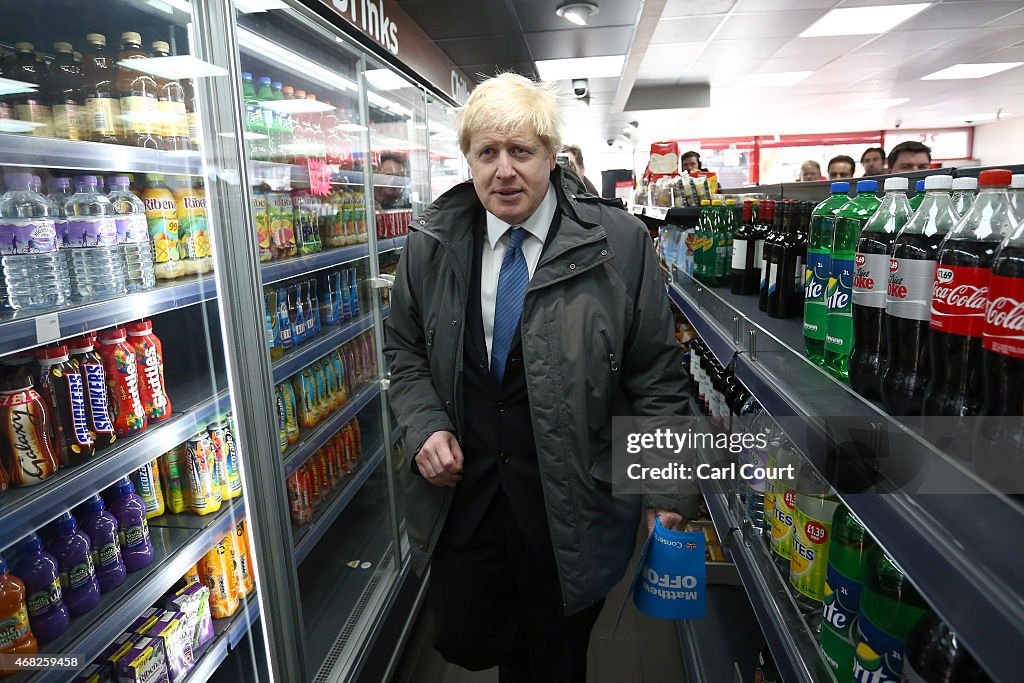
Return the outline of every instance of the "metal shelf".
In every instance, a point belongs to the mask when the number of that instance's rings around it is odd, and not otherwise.
[[[735,375],[753,393],[820,473],[832,482],[843,501],[901,567],[937,613],[956,632],[995,681],[1015,681],[1020,676],[1014,652],[1024,645],[1024,623],[1018,618],[1024,607],[1024,589],[1019,578],[1024,561],[1024,545],[1006,542],[1006,534],[1024,524],[1024,511],[1017,500],[1000,492],[966,464],[927,440],[910,423],[901,423],[804,358],[800,319],[772,320],[757,310],[756,298],[738,296],[697,283],[690,276],[677,273],[669,288],[670,295],[723,365],[735,357]],[[863,444],[866,429],[886,434],[885,449],[872,452],[873,460],[856,462],[856,472],[826,447],[838,439]],[[998,643],[990,634],[1001,633]]]
[[[378,239],[377,248],[378,254],[381,254],[400,249],[402,249],[405,245],[408,235],[402,235],[392,238]]]
[[[250,598],[242,604],[234,615],[225,619],[217,619],[213,621],[215,638],[204,646],[201,652],[195,653],[196,659],[195,666],[183,680],[183,683],[205,683],[221,665],[228,655],[246,635],[259,616],[259,601],[254,598]]]
[[[239,500],[233,505],[226,505],[217,513],[204,517],[195,517],[199,528],[151,526],[150,533],[155,553],[154,561],[146,568],[129,574],[124,584],[102,596],[100,605],[88,614],[73,619],[71,628],[61,637],[41,649],[41,653],[75,653],[90,661],[150,606],[156,602],[232,528],[244,515],[244,504]],[[31,677],[14,677],[11,682],[28,681],[35,683],[56,683],[68,680],[68,671],[42,671]]]
[[[280,186],[286,184],[309,184],[308,166],[303,165],[261,161],[251,161],[249,165],[251,183],[256,184],[266,183],[271,186]],[[364,172],[352,170],[332,169],[331,174],[331,184],[342,186],[356,186],[363,189],[365,176]],[[410,178],[402,176],[392,176],[381,174],[372,174],[371,182],[374,187],[407,187],[410,183]]]
[[[171,175],[200,175],[202,171],[201,153],[196,151],[163,151],[113,144],[37,137],[4,133],[0,133],[0,165],[10,167],[43,168],[65,170],[84,170],[105,173],[157,173]]]
[[[226,391],[212,397],[199,399],[201,387],[180,393],[193,398],[190,409],[175,412],[170,418],[155,425],[138,435],[116,442],[114,446],[101,452],[85,464],[72,468],[62,469],[53,477],[35,486],[23,488],[10,488],[0,499],[0,549],[6,548],[31,531],[39,528],[69,509],[173,447],[185,441],[213,419],[231,408]],[[181,400],[175,395],[175,402]]]
[[[334,491],[331,499],[318,513],[310,523],[299,528],[295,534],[295,555],[297,563],[302,563],[342,512],[348,505],[383,460],[385,455],[385,449],[382,444],[373,453],[370,458],[360,464],[359,468],[339,489]]]
[[[378,381],[374,381],[350,397],[345,406],[337,410],[326,419],[321,422],[304,436],[300,435],[300,440],[288,448],[284,455],[284,465],[286,477],[296,470],[309,457],[333,436],[350,420],[354,417],[380,393],[380,385]]]
[[[312,341],[308,341],[299,346],[286,350],[284,355],[273,363],[273,379],[275,383],[279,383],[335,349],[373,327],[373,317],[371,313],[338,326],[324,326],[325,331]]]
[[[367,257],[369,253],[368,242],[344,247],[325,249],[323,252],[271,262],[261,267],[263,284],[267,285],[291,278],[309,274],[315,271],[341,265],[345,263]]]
[[[47,311],[24,311],[0,314],[0,355],[31,348],[40,344],[78,335],[216,298],[216,286],[213,277],[194,277],[161,284],[154,289],[105,300],[95,301]]]
[[[661,207],[642,205],[634,205],[631,212],[638,217],[643,217],[670,222],[686,218],[694,218],[699,216],[700,211],[700,207]]]

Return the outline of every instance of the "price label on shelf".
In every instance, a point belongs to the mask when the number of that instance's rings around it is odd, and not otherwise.
[[[43,344],[60,339],[60,326],[57,312],[38,316],[35,318],[36,336],[38,344]]]
[[[331,176],[329,167],[318,159],[307,159],[307,164],[309,176],[311,194],[323,196],[329,196],[331,192]]]

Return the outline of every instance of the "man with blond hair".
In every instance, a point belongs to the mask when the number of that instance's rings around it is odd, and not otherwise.
[[[618,496],[611,489],[611,420],[613,415],[687,415],[687,388],[666,293],[650,239],[641,223],[611,203],[585,193],[578,180],[555,164],[561,122],[558,103],[550,89],[517,75],[504,73],[477,86],[458,116],[458,141],[474,176],[437,199],[413,224],[394,284],[385,350],[391,371],[389,396],[412,459],[406,478],[406,516],[416,569],[431,565],[428,601],[436,629],[435,646],[448,661],[475,671],[498,666],[501,682],[585,682],[589,635],[608,591],[620,581],[632,555],[644,506],[649,529],[657,516],[665,527],[680,529],[696,511],[698,496]]]

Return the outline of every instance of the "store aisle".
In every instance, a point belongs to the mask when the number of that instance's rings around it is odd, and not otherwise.
[[[626,606],[619,626],[615,630],[615,622],[635,566],[633,562],[625,579],[610,593],[592,634],[589,652],[589,683],[684,683],[684,676],[679,643],[674,622],[652,619],[638,612],[630,601]],[[424,609],[421,613],[392,683],[498,683],[497,669],[480,672],[469,672],[446,663],[432,647],[433,629],[428,613]]]

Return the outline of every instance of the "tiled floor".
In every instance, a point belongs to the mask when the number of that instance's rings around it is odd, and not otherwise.
[[[685,683],[675,622],[652,619],[637,611],[630,600],[626,606],[617,629],[615,622],[628,588],[628,581],[635,567],[631,566],[626,578],[610,593],[593,631],[588,656],[588,683]],[[446,663],[431,646],[432,632],[429,615],[424,610],[410,639],[393,683],[498,683],[497,671],[470,672]]]

